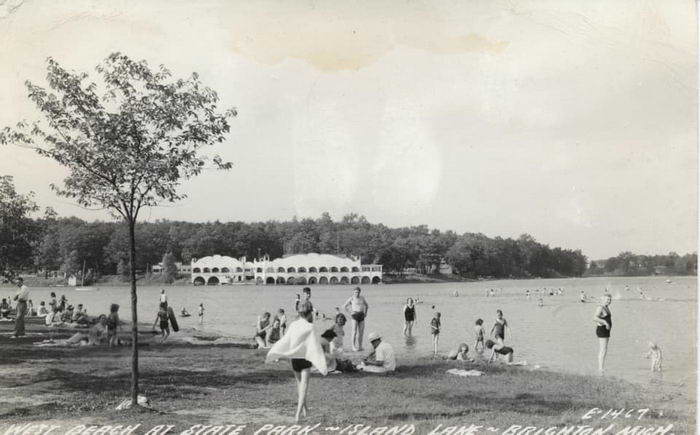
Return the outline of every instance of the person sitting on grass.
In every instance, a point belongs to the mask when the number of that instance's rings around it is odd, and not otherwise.
[[[0,317],[5,318],[9,316],[10,312],[10,306],[8,303],[6,298],[3,298],[1,302],[0,303]]]
[[[513,361],[514,350],[510,347],[506,346],[501,343],[497,343],[489,339],[485,341],[486,348],[490,349],[492,352],[488,360],[489,364],[490,363],[497,359],[497,355],[502,355],[506,363],[512,363]]]
[[[382,336],[375,332],[369,334],[368,338],[373,348],[373,350],[367,358],[361,362],[361,364],[357,368],[366,372],[377,373],[382,373],[393,372],[396,367],[396,362],[393,347],[389,344],[382,341]]]
[[[45,302],[46,301],[41,301],[40,304],[38,312],[38,316],[42,316],[44,317],[49,314],[49,312],[46,307]]]
[[[53,308],[53,312],[47,314],[45,318],[45,322],[46,326],[51,326],[55,327],[59,326],[63,326],[65,324],[61,320],[61,314],[59,310],[59,306],[54,304]]]
[[[84,308],[83,309],[83,304],[78,304],[78,305],[72,316],[72,320],[74,323],[86,325],[89,323],[89,320],[86,312]]]
[[[468,345],[465,343],[461,343],[457,349],[453,350],[448,354],[447,359],[454,360],[462,361],[473,362],[473,359],[469,357],[468,353],[469,349]]]
[[[170,334],[169,323],[169,315],[166,302],[160,302],[159,309],[153,325],[153,329],[155,332],[155,327],[158,322],[161,330],[162,339],[161,342],[162,344],[167,339]]]
[[[281,324],[279,318],[275,318],[270,326],[268,327],[266,337],[266,347],[270,347],[280,339],[283,334],[281,330]]]
[[[68,305],[61,315],[61,321],[64,323],[71,323],[73,318],[74,307],[72,305]]]

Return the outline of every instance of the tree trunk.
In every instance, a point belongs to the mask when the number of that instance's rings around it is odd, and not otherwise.
[[[130,246],[129,257],[130,270],[131,290],[131,303],[132,325],[132,372],[131,401],[132,407],[138,406],[138,395],[139,391],[138,384],[139,375],[138,366],[138,333],[136,279],[135,260],[136,253],[135,240],[135,219],[131,218],[128,219],[129,229],[129,242]]]

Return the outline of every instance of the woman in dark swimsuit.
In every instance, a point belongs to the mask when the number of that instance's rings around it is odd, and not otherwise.
[[[493,327],[492,326],[491,334],[496,340],[499,344],[503,345],[505,337],[505,330],[508,325],[507,321],[503,316],[503,312],[499,309],[496,311],[497,315],[496,320]]]
[[[612,299],[610,294],[605,294],[602,299],[602,305],[597,307],[594,317],[594,321],[596,325],[596,334],[599,340],[598,368],[600,373],[604,373],[604,367],[605,361],[612,323],[612,318],[609,306]]]
[[[416,319],[416,315],[414,301],[412,298],[408,298],[406,306],[404,308],[404,314],[405,322],[403,331],[405,336],[412,336],[412,328],[414,323]]]

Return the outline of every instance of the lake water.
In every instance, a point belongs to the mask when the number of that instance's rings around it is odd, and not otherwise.
[[[590,374],[596,371],[598,346],[593,319],[596,303],[579,303],[579,291],[584,290],[588,296],[601,296],[606,286],[614,298],[612,303],[613,327],[606,367],[608,374],[637,382],[650,380],[649,361],[644,358],[649,340],[657,342],[663,350],[663,382],[673,387],[694,391],[695,379],[697,283],[694,277],[673,277],[669,284],[666,277],[614,278],[511,280],[464,283],[371,285],[363,286],[363,293],[370,306],[365,332],[376,331],[382,333],[386,341],[393,344],[399,358],[431,355],[432,347],[429,324],[433,305],[442,313],[442,332],[440,338],[440,351],[445,354],[463,340],[473,347],[473,329],[476,318],[482,318],[487,335],[493,326],[496,309],[502,309],[512,331],[512,337],[506,336],[506,344],[515,348],[516,359],[554,370]],[[170,287],[166,289],[170,304],[177,310],[184,306],[195,316],[180,320],[182,326],[214,331],[233,337],[252,337],[257,316],[265,310],[274,313],[279,307],[284,308],[290,320],[294,318],[295,294],[302,290],[299,286],[246,286]],[[108,311],[108,304],[114,302],[121,304],[120,316],[124,319],[130,319],[130,299],[128,287],[99,287],[98,291],[79,292],[71,288],[32,288],[32,298],[37,306],[40,300],[49,300],[49,293],[65,294],[71,304],[84,303],[91,314]],[[319,311],[331,315],[351,295],[353,286],[312,286],[312,302]],[[139,321],[151,322],[155,317],[160,291],[158,287],[139,288]],[[418,318],[414,330],[414,339],[408,341],[403,335],[403,306],[407,297],[420,296],[424,302],[416,306]],[[539,308],[534,289],[563,288],[564,296],[544,296],[544,306]],[[197,304],[204,302],[206,312],[204,324],[200,326],[196,316]],[[641,287],[647,295],[657,300],[640,300],[636,287]],[[350,323],[346,327],[346,348],[350,343]],[[485,297],[486,290],[496,289],[496,297]],[[0,289],[3,298],[10,295],[11,289]],[[534,293],[529,301],[525,296],[526,288]]]

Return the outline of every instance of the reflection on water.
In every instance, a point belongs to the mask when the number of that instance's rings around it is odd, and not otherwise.
[[[614,297],[611,307],[613,321],[606,372],[611,375],[645,383],[650,382],[649,360],[644,358],[650,340],[659,343],[663,352],[663,380],[654,381],[694,388],[696,333],[696,283],[694,277],[674,278],[672,283],[666,283],[665,278],[645,277],[641,278],[607,278],[497,281],[463,283],[363,286],[363,293],[370,306],[364,334],[376,331],[394,345],[399,359],[433,354],[429,323],[434,310],[442,312],[442,330],[440,338],[440,352],[445,354],[462,341],[474,348],[474,322],[482,317],[487,336],[493,326],[497,309],[501,309],[511,328],[505,343],[514,348],[516,359],[556,370],[595,374],[598,346],[593,319],[598,299],[607,288]],[[300,289],[295,286],[218,286],[214,287],[167,287],[169,301],[178,312],[182,306],[195,313],[200,302],[206,307],[204,324],[200,326],[196,316],[179,319],[182,326],[218,331],[229,336],[252,337],[256,318],[263,311],[276,312],[278,308],[284,308],[290,321],[294,318],[295,295]],[[78,291],[68,288],[31,288],[35,307],[42,300],[48,301],[49,292],[65,293],[71,303],[83,302],[91,314],[107,311],[110,302],[121,304],[121,318],[130,318],[129,288],[125,287],[101,287],[100,291]],[[334,317],[335,307],[342,306],[352,292],[352,286],[314,286],[312,300],[317,310]],[[139,288],[139,319],[151,323],[156,316],[160,287]],[[407,297],[420,296],[412,338],[408,339],[403,334],[403,307]],[[582,289],[592,302],[582,303],[578,300]],[[563,295],[549,296],[549,289],[562,288]],[[345,326],[346,346],[350,346],[350,324]],[[0,297],[9,297],[13,289],[0,290]],[[530,290],[530,299],[526,297],[525,290]],[[541,295],[543,306],[537,306]],[[639,288],[646,298],[641,298]]]
[[[412,335],[413,336],[404,336],[404,344],[405,344],[404,348],[407,353],[414,353],[417,342],[418,341],[416,337]]]

